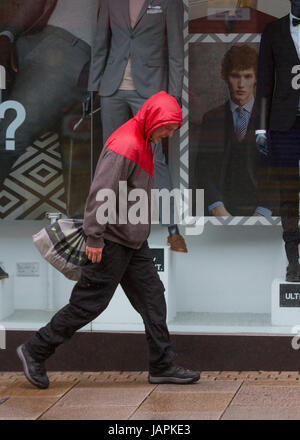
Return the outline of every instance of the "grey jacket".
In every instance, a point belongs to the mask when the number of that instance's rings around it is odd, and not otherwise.
[[[129,12],[129,0],[100,0],[100,13],[92,51],[92,59],[89,82],[89,91],[98,91],[101,96],[110,96],[116,92],[122,80],[129,57],[131,58],[133,80],[138,93],[144,98],[148,98],[159,91],[163,90],[174,96],[181,97],[182,93],[184,69],[184,48],[183,29],[184,13],[182,0],[146,0],[134,28],[131,27]]]

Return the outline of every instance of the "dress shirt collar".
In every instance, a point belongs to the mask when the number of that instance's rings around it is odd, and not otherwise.
[[[293,22],[292,24],[293,19],[299,20],[300,22],[300,18],[295,16],[291,13],[290,14],[290,25],[292,28],[293,29],[294,29]]]
[[[249,113],[251,114],[253,108],[254,102],[254,98],[253,95],[250,101],[249,101],[245,104],[242,107],[244,109]],[[231,97],[230,100],[230,107],[233,114],[235,112],[237,108],[241,107],[241,106],[238,105],[231,100]]]

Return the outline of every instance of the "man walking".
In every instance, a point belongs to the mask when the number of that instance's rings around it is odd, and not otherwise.
[[[69,304],[56,313],[50,322],[25,343],[18,347],[17,352],[23,364],[25,375],[30,382],[39,388],[47,388],[49,384],[44,363],[60,344],[71,338],[75,332],[97,317],[108,305],[119,283],[133,306],[142,315],[149,349],[149,383],[193,383],[200,379],[199,373],[179,367],[173,363],[173,354],[166,322],[166,305],[164,295],[164,287],[157,273],[147,241],[150,232],[151,212],[149,204],[153,180],[153,155],[151,140],[155,145],[164,138],[170,137],[182,125],[182,112],[176,100],[165,92],[161,92],[148,99],[137,115],[117,130],[109,139],[101,154],[86,205],[84,220],[84,230],[87,236],[86,254],[91,262],[82,268],[80,280],[73,289]],[[105,203],[100,195],[102,190],[109,190],[117,195],[120,182],[127,182],[128,192],[138,189],[144,190],[148,196],[142,210],[148,213],[148,220],[145,224],[121,220],[121,213],[117,208],[114,216],[116,221],[107,223],[100,220],[101,207]],[[128,201],[127,218],[132,203]],[[116,199],[118,208],[119,195]]]
[[[135,115],[147,99],[159,91],[163,90],[174,96],[180,103],[182,94],[184,67],[183,14],[183,0],[102,0],[100,4],[100,14],[92,52],[92,60],[90,73],[89,90],[98,92],[101,97],[103,140],[103,145],[110,135],[133,115]],[[154,158],[154,179],[156,188],[172,190],[172,183],[169,169],[166,163],[161,143],[157,146]],[[168,242],[172,250],[179,252],[187,252],[185,242],[172,218],[171,224],[167,224],[169,233]],[[174,212],[174,202],[172,197],[170,211]]]

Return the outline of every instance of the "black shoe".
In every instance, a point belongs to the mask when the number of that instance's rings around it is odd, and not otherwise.
[[[2,279],[9,278],[9,276],[0,265],[0,280]]]
[[[34,360],[27,350],[24,343],[17,348],[17,352],[18,356],[22,362],[23,366],[24,373],[26,377],[32,384],[41,389],[45,389],[49,387],[49,380],[47,376],[45,367],[44,362],[39,362]]]
[[[300,282],[300,266],[297,262],[296,264],[289,264],[287,268],[286,275],[286,281],[289,282]]]
[[[176,384],[188,384],[196,382],[200,379],[200,375],[198,372],[194,371],[175,365],[168,369],[156,374],[149,374],[148,381],[153,384],[173,383]]]

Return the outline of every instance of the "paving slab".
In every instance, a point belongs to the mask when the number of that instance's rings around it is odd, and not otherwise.
[[[222,415],[222,412],[163,412],[145,412],[137,410],[130,418],[130,420],[219,420]]]
[[[242,385],[243,381],[224,381],[220,380],[216,381],[206,380],[201,380],[194,384],[186,385],[166,384],[162,385],[158,385],[154,392],[178,392],[182,391],[185,393],[193,393],[212,392],[214,393],[219,392],[232,393],[236,393],[239,388]]]
[[[133,413],[136,409],[136,406],[115,405],[95,404],[90,406],[83,402],[76,406],[72,405],[66,406],[61,406],[59,402],[55,405],[44,414],[40,418],[40,420],[128,420]]]
[[[5,393],[5,391],[8,387],[8,383],[7,385],[1,385],[0,383],[0,400],[2,399]]]
[[[7,400],[4,404],[0,405],[0,420],[34,420],[38,418],[41,414],[49,408],[57,401],[56,397],[49,398],[43,397],[38,398],[30,397],[22,398],[24,397],[12,397]]]
[[[300,385],[300,381],[292,379],[284,378],[286,379],[275,379],[269,378],[271,379],[254,380],[244,381],[244,386],[270,386],[274,387],[289,386],[297,387]]]
[[[165,412],[170,413],[189,412],[193,413],[198,412],[223,412],[229,404],[235,394],[222,392],[218,393],[208,392],[199,393],[191,392],[193,393],[185,392],[183,388],[182,391],[176,392],[158,392],[154,391],[143,403],[139,408],[139,412],[152,413],[161,413]]]
[[[59,404],[62,409],[70,406],[74,407],[87,406],[91,407],[101,405],[138,406],[142,403],[155,387],[156,386],[144,384],[123,384],[115,383],[111,384],[103,383],[88,383],[86,384],[81,382],[73,388],[60,400]]]
[[[221,420],[300,420],[300,408],[281,408],[251,407],[247,407],[229,406],[221,418]]]
[[[45,397],[55,397],[59,398],[69,391],[75,384],[71,382],[55,382],[51,384],[48,389],[39,389],[29,383],[26,378],[26,381],[22,381],[18,380],[12,384],[8,385],[4,391],[6,396],[15,397],[32,397],[36,398]]]
[[[294,408],[295,406],[300,407],[300,390],[299,386],[272,386],[264,385],[258,386],[247,383],[242,385],[239,391],[235,396],[231,403],[231,407],[239,406],[237,407],[279,408]]]

